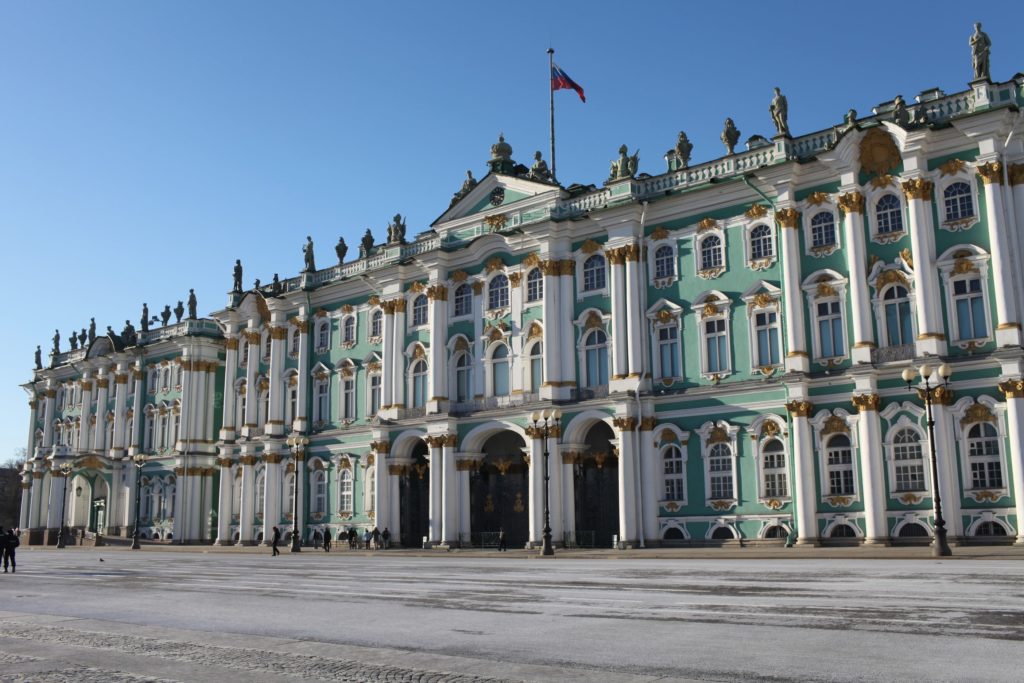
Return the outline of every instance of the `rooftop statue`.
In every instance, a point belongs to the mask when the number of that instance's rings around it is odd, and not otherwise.
[[[610,175],[608,181],[612,181],[634,177],[637,174],[639,151],[628,157],[628,147],[624,144],[619,147],[619,158],[611,162]]]
[[[171,309],[169,305],[165,305],[165,307],[160,315],[162,324],[163,326],[167,326],[172,315]]]
[[[728,155],[733,155],[735,146],[740,137],[740,132],[736,127],[732,119],[730,118],[726,118],[723,131],[720,136],[722,141],[726,147]]]
[[[910,121],[910,116],[904,100],[901,95],[897,95],[893,103],[893,122],[902,127],[906,127]]]
[[[182,300],[179,300],[174,310],[175,317],[176,323],[180,323],[181,319],[184,314],[185,310]]]
[[[137,338],[135,327],[130,322],[130,320],[126,320],[121,335],[122,339],[126,345],[133,346],[136,344]]]
[[[90,324],[88,328],[88,339],[90,343],[95,340],[96,334],[96,327],[95,318],[90,318]]]
[[[453,196],[450,206],[453,205],[471,192],[477,186],[477,181],[473,176],[471,170],[467,170],[466,173],[467,177],[460,188]]]
[[[975,31],[970,38],[969,42],[972,53],[972,60],[974,72],[974,78],[977,80],[983,79],[990,80],[990,59],[991,41],[985,32],[981,30],[982,23],[978,22],[974,24]]]
[[[257,277],[254,282],[253,289],[255,291],[259,291],[261,286],[259,277],[258,279]]]
[[[88,337],[85,328],[82,328],[78,336],[79,345],[83,348],[85,348]],[[73,337],[73,332],[72,335]]]
[[[498,142],[491,146],[491,156],[488,162],[489,169],[493,173],[508,175],[513,175],[516,170],[516,165],[511,156],[513,151],[511,146],[505,142],[503,134],[499,134]]]
[[[680,168],[687,168],[691,157],[693,146],[684,131],[680,131],[674,150],[676,156],[680,164]]]
[[[78,346],[78,342],[76,337],[74,333],[72,333],[69,338],[70,344],[70,350],[77,350]]]
[[[193,320],[197,319],[197,298],[194,292],[194,288],[189,290],[190,293],[188,299],[188,318]]]
[[[314,255],[314,245],[311,236],[307,236],[307,243],[303,246],[304,262],[304,267],[303,272],[307,273],[311,273],[316,271]]]
[[[272,281],[272,292],[275,296],[279,294],[281,290],[281,284],[279,278],[278,273],[274,273]]]
[[[371,230],[368,228],[361,240],[360,245],[360,258],[365,258],[369,256],[374,246],[374,239]]]
[[[60,335],[59,330],[55,330],[55,333],[52,339],[53,345],[53,351],[51,351],[55,354],[59,354],[60,352],[59,346],[60,342]]]
[[[388,237],[388,244],[404,244],[406,241],[405,237],[406,231],[406,226],[401,214],[395,214],[387,229]]]
[[[348,251],[348,247],[343,237],[339,237],[339,241],[335,247],[336,255],[338,259],[338,264],[341,265],[343,264]]]
[[[769,109],[778,136],[790,136],[788,125],[788,103],[786,98],[781,92],[780,87],[774,87],[775,94],[771,102]]]
[[[233,271],[233,292],[242,292],[242,285],[243,269],[239,258],[236,261]]]
[[[35,367],[36,371],[42,369],[41,346],[37,345],[34,356]]]
[[[534,157],[535,160],[529,172],[530,178],[544,182],[549,182],[553,181],[553,177],[547,163],[543,160],[541,151],[536,151]]]
[[[140,322],[141,324],[141,328],[143,332],[148,332],[149,328],[149,313],[148,304],[144,302],[142,310],[142,314]]]
[[[850,108],[844,117],[844,120],[841,128],[844,132],[851,129],[856,128],[857,110]]]

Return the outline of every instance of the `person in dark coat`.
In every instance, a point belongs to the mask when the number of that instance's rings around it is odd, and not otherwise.
[[[356,530],[354,527],[350,527],[348,531],[348,540],[349,548],[353,550],[356,549],[358,541],[358,535]]]
[[[373,527],[372,533],[373,549],[379,549],[381,546],[380,540],[381,536],[379,529],[377,527]]]
[[[16,572],[16,548],[21,544],[13,529],[9,529],[6,535],[0,539],[0,547],[2,549],[4,573],[7,573],[9,563],[12,574]]]
[[[332,536],[329,528],[325,528],[323,538],[323,548],[325,552],[329,552],[331,547]]]
[[[391,536],[388,527],[384,527],[386,528],[381,533],[381,539],[383,543],[383,549],[388,549],[390,544],[390,538]]]
[[[275,526],[273,527],[272,548],[272,556],[276,556],[280,554],[278,546],[281,538],[281,534],[279,528]]]
[[[499,530],[498,539],[499,543],[498,548],[499,551],[507,551],[507,536],[505,531],[503,527],[500,527]]]

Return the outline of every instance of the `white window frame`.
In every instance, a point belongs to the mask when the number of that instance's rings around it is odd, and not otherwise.
[[[849,322],[846,301],[847,280],[834,271],[828,270],[816,272],[806,278],[803,285],[808,307],[808,318],[811,322],[811,333],[813,357],[818,364],[824,366],[836,365],[850,357]],[[843,347],[843,355],[822,357],[818,304],[838,302],[840,315]],[[836,294],[823,293],[821,285],[832,288]],[[828,280],[822,280],[826,275]]]
[[[724,511],[738,504],[738,491],[740,474],[738,463],[739,456],[737,435],[740,427],[727,423],[723,419],[716,422],[706,422],[696,431],[701,439],[701,453],[703,464],[705,506],[712,507],[712,501],[716,501],[715,510]],[[711,452],[714,447],[721,444],[728,446],[730,451],[731,465],[732,498],[715,498],[711,496],[711,479],[710,462]],[[711,439],[716,429],[725,430],[726,440],[711,444]]]
[[[663,229],[659,229],[646,240],[648,257],[646,260],[648,267],[648,284],[658,289],[664,289],[678,281],[680,272],[680,263],[678,247],[678,236],[674,235]],[[660,248],[668,246],[671,250],[672,256],[673,272],[671,276],[660,278],[657,275],[655,255]],[[653,235],[658,234],[657,240]]]
[[[758,418],[746,429],[751,436],[754,452],[755,473],[757,482],[758,502],[773,509],[778,509],[783,505],[792,501],[794,482],[791,466],[791,453],[786,421],[782,417],[772,414],[764,414]],[[768,496],[765,485],[766,473],[764,465],[764,449],[767,443],[774,440],[781,442],[783,449],[782,454],[784,465],[784,474],[786,478],[787,494],[783,496]],[[775,429],[769,431],[764,428],[768,422],[774,423]]]
[[[883,445],[887,467],[889,497],[893,499],[905,498],[909,494],[930,498],[932,489],[930,473],[929,446],[926,433],[922,430],[920,424],[910,419],[904,414],[887,430]],[[898,460],[896,456],[897,452],[904,444],[896,444],[896,437],[905,432],[911,432],[918,437],[917,443],[920,449],[921,487],[916,489],[898,489],[897,468],[906,466],[916,461],[910,460]]]
[[[367,417],[371,419],[377,415],[381,408],[383,379],[382,381],[382,372],[371,372],[367,374],[366,386],[367,396],[366,408],[367,406]],[[376,381],[376,387],[374,387],[374,381]],[[374,404],[376,404],[376,410],[374,410]],[[376,392],[376,398],[373,396]]]
[[[425,328],[429,325],[430,319],[430,303],[425,291],[419,293],[415,293],[409,298],[408,305],[409,309],[408,322],[408,328],[411,330]],[[417,312],[417,303],[423,301],[422,312],[422,321],[418,322],[416,318]]]
[[[319,354],[325,353],[329,351],[331,344],[331,322],[329,318],[325,317],[319,317],[316,322],[314,332],[315,348],[315,352]]]
[[[688,450],[686,442],[669,442],[662,443],[658,450],[659,471],[661,475],[661,484],[659,500],[662,505],[668,502],[674,502],[682,506],[686,506],[688,495]],[[667,473],[665,457],[667,452],[673,448],[679,451],[679,472]],[[668,494],[668,483],[670,479],[681,481],[680,485],[674,488],[682,495],[670,498]]]
[[[990,504],[994,504],[991,498],[987,498],[983,492],[995,494],[997,500],[1010,494],[1010,470],[1008,466],[1007,421],[1005,403],[999,402],[987,395],[982,395],[975,398],[965,397],[957,401],[949,410],[954,428],[954,437],[957,443],[962,475],[962,490],[966,496],[972,496],[978,502],[986,501]],[[971,469],[972,459],[970,455],[970,428],[984,421],[995,428],[998,437],[999,451],[998,457],[1003,483],[1002,487],[974,488]],[[968,416],[975,403],[982,404],[994,418],[994,422],[986,420],[972,419]]]
[[[989,268],[990,255],[977,246],[965,244],[960,244],[946,250],[937,262],[945,296],[946,315],[949,325],[947,336],[951,343],[963,349],[973,348],[991,342],[994,338],[992,302],[990,293]],[[980,280],[985,322],[988,336],[982,338],[964,339],[959,338],[959,321],[957,317],[954,295],[954,283],[959,280],[963,280],[977,276]],[[969,266],[975,270],[962,272]]]
[[[315,514],[319,514],[323,515],[327,513],[328,501],[328,497],[327,493],[329,484],[326,469],[314,469],[309,479],[310,483],[309,511],[311,515]],[[313,463],[310,463],[310,467],[313,468]]]
[[[406,407],[410,409],[419,408],[425,408],[430,399],[429,392],[429,377],[430,369],[427,360],[426,354],[421,358],[415,358],[410,354],[408,363],[407,380],[407,394]],[[415,383],[418,376],[422,376],[424,385],[423,396],[423,405],[416,405]],[[419,363],[422,363],[424,369],[422,373],[413,372]]]
[[[543,350],[543,339],[535,339],[526,342],[523,353],[523,387],[528,393],[539,394],[540,390],[544,383],[545,371],[545,362]],[[540,377],[534,377],[533,368],[533,361],[539,358],[540,362]]]
[[[354,314],[349,314],[342,317],[341,326],[342,348],[350,349],[356,345],[358,338],[358,329],[357,316]]]
[[[351,467],[341,467],[337,478],[338,482],[338,511],[342,514],[352,514],[354,507],[354,479]]]
[[[744,239],[746,250],[748,268],[755,271],[761,271],[770,268],[778,259],[778,252],[777,233],[773,222],[767,216],[746,223],[744,227]],[[767,256],[756,257],[754,253],[754,231],[762,227],[768,228],[767,240],[771,248],[771,254]]]
[[[882,348],[888,348],[888,326],[886,314],[887,301],[883,298],[885,294],[893,285],[898,285],[906,289],[908,293],[908,300],[911,312],[911,344],[915,343],[918,334],[917,317],[914,313],[917,305],[916,284],[912,271],[908,270],[901,259],[897,259],[893,264],[886,264],[880,260],[876,263],[868,275],[872,293],[872,306],[878,338],[878,346]],[[897,272],[902,278],[885,274],[893,271]]]
[[[608,330],[610,316],[606,316],[596,309],[591,308],[582,312],[575,322],[578,329],[577,344],[577,359],[579,371],[578,385],[582,388],[593,390],[608,386],[608,384],[591,384],[587,369],[587,362],[586,353],[589,348],[600,348],[587,346],[587,342],[593,330],[600,330],[605,336],[604,346],[606,355],[608,370],[608,382],[611,382],[613,356],[612,337]],[[592,313],[601,318],[601,326],[588,327],[587,322]]]
[[[891,244],[901,240],[909,235],[909,214],[905,194],[894,186],[891,185],[869,191],[866,198],[866,206],[870,212],[866,217],[870,222],[869,234],[872,242],[879,244]],[[878,216],[879,212],[879,204],[886,196],[892,196],[897,199],[902,230],[883,233],[879,231],[880,225]]]
[[[485,280],[483,294],[485,298],[485,308],[493,318],[503,314],[511,308],[512,290],[511,278],[503,271],[500,270],[493,273]],[[500,300],[496,302],[492,301],[492,288],[496,287],[499,279],[504,279],[504,289],[505,301]]]
[[[969,230],[981,221],[981,209],[980,198],[983,193],[980,189],[977,180],[977,176],[974,164],[964,163],[958,171],[952,174],[943,175],[939,172],[933,175],[934,181],[934,199],[939,228],[949,232],[959,232]],[[947,220],[945,193],[948,188],[957,183],[964,183],[968,186],[972,202],[973,215],[955,220]]]
[[[694,267],[694,275],[706,280],[715,279],[722,275],[728,269],[726,232],[721,228],[717,227],[695,232],[693,239]],[[721,265],[704,268],[703,249],[707,240],[712,237],[717,238],[719,242],[718,248]]]
[[[324,367],[320,373],[313,371],[312,392],[312,418],[314,425],[324,425],[330,422],[330,394],[331,376],[329,371]],[[321,377],[316,376],[322,373]]]
[[[788,446],[782,438],[777,436],[770,436],[757,441],[757,456],[759,492],[761,501],[776,500],[780,502],[786,502],[791,499],[792,483],[789,467]],[[782,466],[769,469],[765,460],[767,455],[766,446],[773,442],[782,445],[781,452]],[[779,494],[771,494],[768,490],[767,478],[770,473],[784,477],[785,493]]]
[[[576,263],[576,291],[578,299],[595,296],[607,296],[610,291],[611,267],[608,257],[603,248],[590,253],[578,252],[575,257]],[[585,265],[589,259],[596,256],[601,257],[604,261],[604,287],[588,290],[584,289],[585,279],[584,275]]]
[[[376,488],[375,484],[376,476],[376,471],[373,465],[368,465],[365,470],[365,475],[363,478],[363,503],[364,513],[369,514],[375,512],[376,496]]]
[[[735,372],[733,355],[731,313],[732,301],[721,292],[712,290],[697,297],[696,302],[692,307],[698,318],[698,342],[702,377],[709,380],[719,380],[729,376]],[[724,321],[724,331],[725,345],[728,356],[728,368],[724,370],[712,371],[709,367],[709,360],[707,348],[707,333],[705,323],[711,321]],[[719,311],[713,315],[705,314],[704,307],[710,304],[715,305]]]
[[[836,507],[848,507],[848,505],[840,505],[836,499],[845,498],[849,501],[849,505],[861,500],[862,494],[859,473],[859,449],[857,427],[859,416],[853,415],[842,409],[835,409],[834,411],[822,410],[811,421],[819,463],[820,501]],[[854,494],[834,494],[830,492],[830,481],[827,449],[832,437],[841,434],[847,437],[850,443],[852,479]],[[845,423],[847,430],[822,434],[832,417],[838,417]]]
[[[508,399],[511,395],[513,386],[513,356],[512,349],[505,340],[492,342],[486,349],[484,362],[485,370],[485,388],[486,396],[491,397]],[[498,351],[500,347],[505,347],[507,354],[504,359],[508,366],[508,373],[507,378],[509,394],[495,395],[495,367],[494,354]]]
[[[830,194],[822,198],[820,193],[814,193],[823,200],[815,203],[806,200],[800,204],[801,216],[804,232],[805,255],[817,258],[822,258],[830,255],[843,247],[843,224],[841,214],[834,200]],[[835,236],[835,243],[831,245],[814,246],[812,225],[814,217],[824,212],[831,213]]]
[[[379,308],[372,308],[369,313],[369,342],[375,344],[380,343],[383,334],[384,320],[383,310]],[[378,329],[374,333],[375,319],[377,320],[376,325]]]
[[[474,309],[473,301],[474,293],[472,285],[468,282],[453,283],[452,292],[451,315],[453,320],[467,319],[472,317]],[[468,308],[466,312],[462,313],[458,312],[457,305],[459,299],[458,294],[459,290],[464,288],[468,293]]]
[[[754,284],[740,296],[746,307],[750,366],[751,373],[764,372],[769,369],[783,367],[785,362],[785,340],[782,328],[783,316],[781,290],[777,287],[763,280]],[[759,348],[757,334],[756,317],[758,313],[774,312],[776,316],[775,326],[778,340],[779,362],[775,364],[764,366],[758,364],[758,352]]]
[[[523,295],[524,307],[539,305],[543,304],[544,296],[544,274],[540,267],[535,266],[528,269],[523,278]],[[537,275],[536,282],[538,287],[539,295],[535,298],[530,299],[530,278],[535,274]]]

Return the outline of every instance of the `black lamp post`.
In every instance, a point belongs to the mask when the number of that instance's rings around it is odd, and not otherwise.
[[[298,455],[303,452],[306,447],[309,443],[308,437],[300,435],[288,437],[287,444],[292,448],[294,456],[293,501],[293,523],[290,552],[301,552],[301,542],[299,524],[299,492],[300,460]]]
[[[56,548],[66,548],[65,533],[65,517],[67,494],[67,481],[73,468],[70,463],[64,462],[59,468],[63,476],[63,488],[60,523]]]
[[[946,538],[947,534],[941,508],[941,500],[938,483],[932,403],[936,393],[940,389],[947,389],[949,385],[948,379],[952,374],[952,369],[946,362],[938,367],[938,374],[941,382],[933,385],[929,382],[933,371],[932,367],[927,364],[921,365],[917,372],[924,387],[919,388],[919,394],[925,402],[929,440],[932,485],[933,491],[934,529],[935,540],[933,546],[933,556],[938,557],[950,556],[952,554]],[[905,368],[902,373],[902,377],[910,390],[915,376],[913,369]]]
[[[133,462],[137,469],[135,493],[136,499],[134,518],[132,550],[140,549],[140,534],[139,530],[140,516],[141,492],[141,484],[142,470],[146,459],[144,454],[138,453],[133,458]]]
[[[560,423],[561,411],[556,408],[542,411],[536,411],[532,413],[531,418],[534,428],[541,438],[543,445],[543,512],[544,520],[541,556],[553,556],[554,552],[551,539],[549,499],[549,446],[548,441],[553,435],[557,437]]]

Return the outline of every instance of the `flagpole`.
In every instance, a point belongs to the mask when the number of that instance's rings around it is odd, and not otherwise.
[[[549,88],[550,129],[550,147],[551,171],[552,179],[557,183],[555,156],[555,134],[554,111],[554,89],[552,81],[553,67],[553,58],[554,50],[550,46],[547,51],[549,58],[549,70],[548,74]]]

